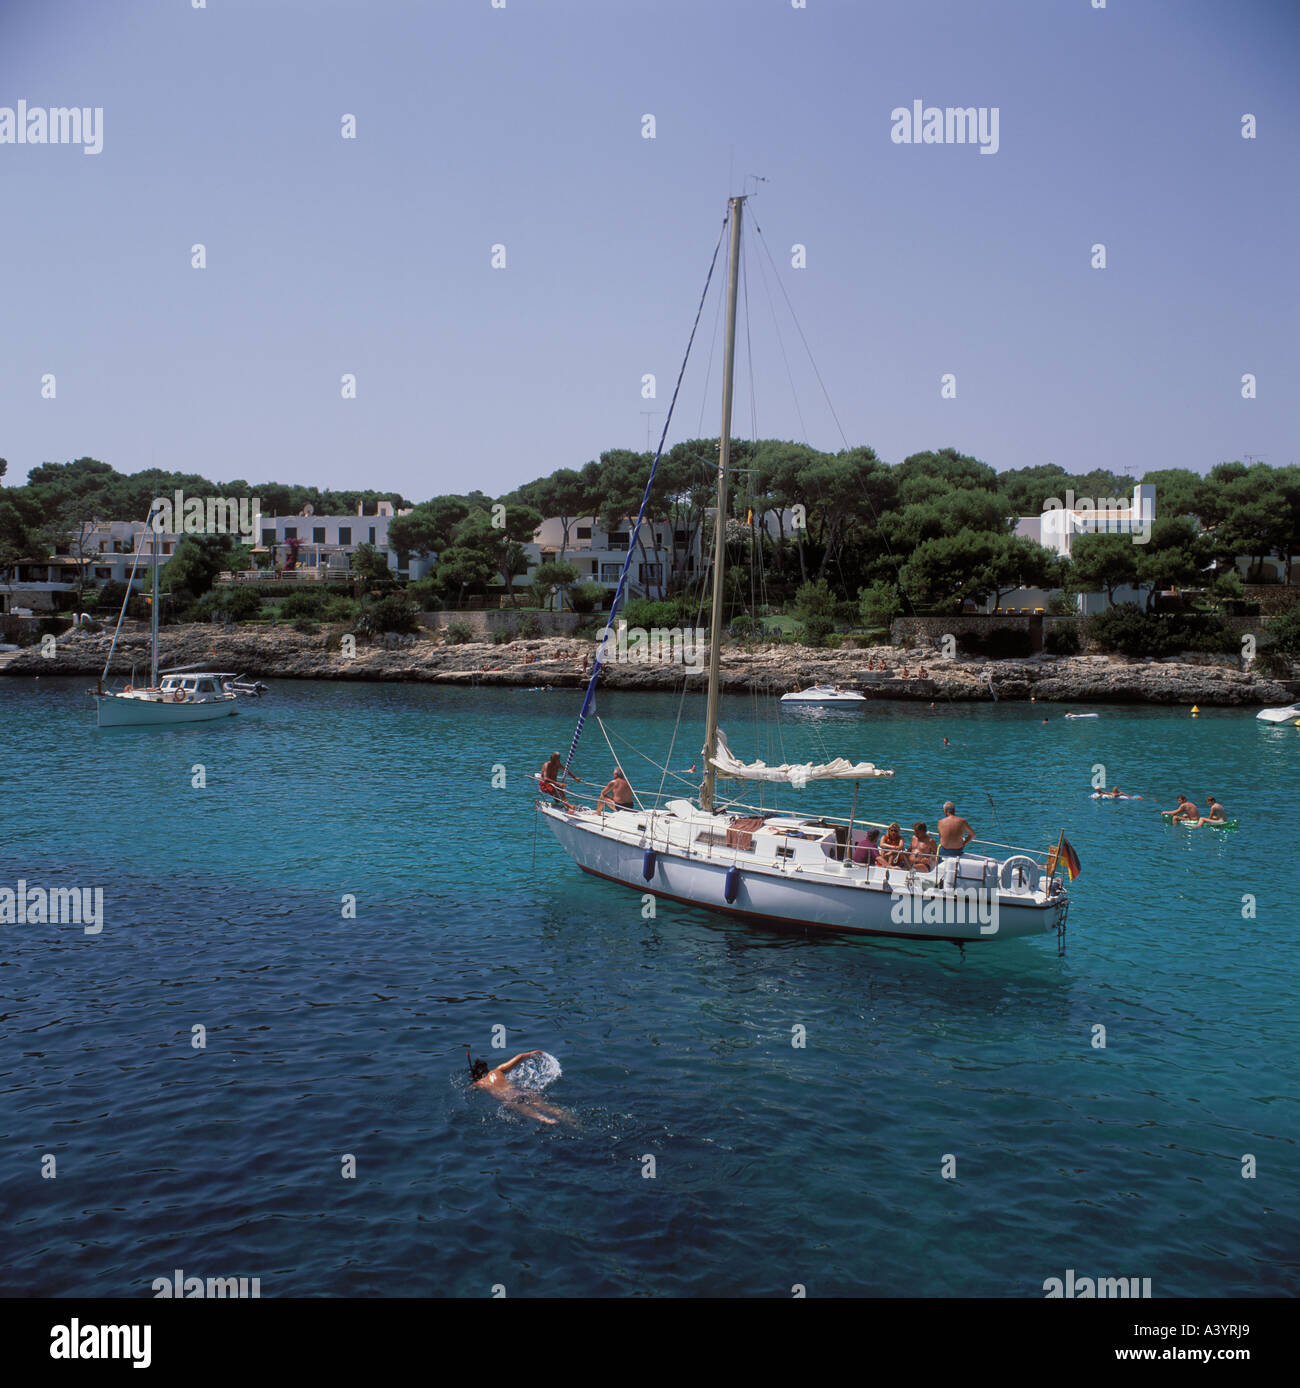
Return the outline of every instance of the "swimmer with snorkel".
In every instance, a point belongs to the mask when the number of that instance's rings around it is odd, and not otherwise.
[[[471,1076],[470,1084],[473,1088],[486,1090],[491,1093],[508,1109],[552,1126],[559,1121],[574,1123],[572,1116],[560,1108],[540,1101],[518,1088],[505,1077],[525,1060],[546,1055],[543,1050],[535,1050],[519,1054],[493,1069],[482,1059],[470,1060],[470,1048],[466,1046],[466,1056]]]

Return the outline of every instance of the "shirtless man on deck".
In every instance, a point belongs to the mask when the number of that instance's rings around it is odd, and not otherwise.
[[[494,1095],[502,1104],[516,1112],[553,1126],[560,1120],[573,1121],[564,1110],[538,1100],[530,1094],[515,1087],[505,1076],[524,1060],[545,1055],[540,1049],[519,1054],[495,1068],[489,1068],[486,1061],[478,1059],[471,1063],[471,1087],[486,1090]]]
[[[964,818],[957,815],[954,802],[949,801],[943,805],[944,816],[938,824],[938,834],[940,850],[939,859],[960,858],[965,848],[975,837],[974,831]]]

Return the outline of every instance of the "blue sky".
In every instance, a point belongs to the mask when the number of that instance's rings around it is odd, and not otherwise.
[[[1055,461],[1070,470],[1209,466],[1251,453],[1277,465],[1300,460],[1296,237],[1300,222],[1300,7],[1291,0],[994,0],[806,0],[542,0],[331,3],[326,0],[125,0],[0,6],[0,105],[103,107],[103,150],[0,143],[0,449],[15,484],[32,465],[90,454],[126,472],[156,466],[230,478],[397,490],[415,499],[476,486],[493,494],[611,447],[645,447],[648,410],[665,410],[729,192],[760,188],[748,211],[776,262],[850,444],[872,444],[887,461],[951,444],[1002,469]],[[753,362],[741,357],[735,431],[838,448],[842,441],[753,237],[746,272]],[[1000,146],[893,144],[891,110],[924,104],[998,108]],[[719,343],[703,400],[715,319],[711,304],[670,440],[718,432]],[[191,244],[206,245],[207,269],[190,268]],[[1257,375],[1258,399],[1241,399],[1244,372]],[[1107,269],[1090,268],[1093,243],[1106,244]],[[356,115],[357,139],[340,138],[343,113]],[[956,376],[957,399],[939,398],[943,374]],[[1240,138],[1245,112],[1258,118],[1258,138]],[[339,397],[346,372],[357,375],[357,399]],[[656,374],[658,399],[642,399],[643,374]],[[793,244],[806,245],[807,269],[790,268]],[[506,245],[507,268],[491,268],[492,244]],[[57,398],[40,398],[44,373],[55,373]]]

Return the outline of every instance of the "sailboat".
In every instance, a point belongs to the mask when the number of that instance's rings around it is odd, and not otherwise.
[[[768,765],[736,758],[719,723],[720,660],[725,571],[724,552],[728,491],[740,241],[744,196],[729,199],[730,240],[722,415],[719,452],[703,779],[698,799],[605,806],[574,805],[556,782],[541,782],[551,797],[535,806],[561,845],[583,871],[636,891],[760,923],[812,930],[964,943],[1056,932],[1061,942],[1069,904],[1062,868],[1077,874],[1078,860],[1062,834],[1055,847],[1040,851],[972,841],[959,853],[938,858],[883,850],[875,841],[888,826],[856,817],[859,783],[895,775],[871,762]],[[718,781],[776,784],[799,790],[813,782],[853,782],[853,806],[847,818],[767,811],[721,798]],[[630,564],[629,552],[563,769],[567,776],[594,695]],[[640,528],[655,473],[652,469],[634,535]]]
[[[237,676],[221,672],[174,671],[160,677],[158,644],[159,606],[158,520],[151,510],[150,523],[152,534],[151,664],[149,685],[140,689],[129,683],[117,690],[105,690],[104,683],[111,666],[121,626],[133,588],[133,580],[143,549],[138,549],[106,662],[97,687],[88,692],[96,699],[98,727],[194,723],[234,715],[238,710],[238,695],[230,684]]]

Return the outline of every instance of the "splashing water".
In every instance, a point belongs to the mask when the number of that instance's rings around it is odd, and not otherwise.
[[[511,1073],[508,1078],[516,1087],[539,1093],[563,1074],[560,1064],[553,1055],[544,1052],[540,1056],[528,1058],[520,1063]]]

